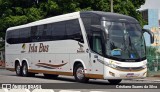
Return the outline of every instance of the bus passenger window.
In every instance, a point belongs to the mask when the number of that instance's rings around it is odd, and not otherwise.
[[[30,36],[31,34],[31,40],[32,42],[36,42],[37,40],[36,33],[37,35],[37,26],[33,26],[32,28],[31,26],[31,31]]]
[[[84,43],[84,42],[81,30],[80,25],[78,19],[74,19],[74,20],[67,21],[66,24],[67,38],[68,39],[70,39],[75,40],[79,42]]]
[[[101,36],[102,35],[98,34],[93,33],[93,51],[97,52],[98,54],[102,54],[102,41]]]
[[[102,37],[102,31],[99,25],[92,25],[91,28],[91,32],[89,36],[90,39],[89,40],[90,46],[93,51],[101,55],[103,54],[103,46],[102,43],[103,45],[102,40],[103,35]]]

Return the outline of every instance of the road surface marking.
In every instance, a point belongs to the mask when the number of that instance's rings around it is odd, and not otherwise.
[[[50,89],[35,89],[31,92],[54,92],[54,90]]]
[[[92,92],[109,92],[107,91],[89,91]]]
[[[80,92],[82,91],[70,90],[61,90],[58,92]]]
[[[8,89],[0,89],[0,92],[8,92]]]
[[[31,92],[27,89],[12,89],[7,92]]]

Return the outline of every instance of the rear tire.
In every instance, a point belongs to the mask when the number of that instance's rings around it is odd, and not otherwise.
[[[22,71],[21,67],[19,63],[16,63],[15,66],[16,75],[18,76],[22,76]]]
[[[33,73],[29,73],[28,70],[28,66],[26,62],[22,64],[22,76],[27,77],[34,77],[36,75]]]
[[[47,78],[56,78],[60,75],[49,74],[42,74]]]
[[[118,84],[123,80],[119,79],[110,79],[108,80],[110,84]]]
[[[85,83],[89,81],[89,78],[86,78],[85,75],[84,68],[82,64],[79,64],[75,66],[74,72],[74,76],[76,81],[79,82]]]

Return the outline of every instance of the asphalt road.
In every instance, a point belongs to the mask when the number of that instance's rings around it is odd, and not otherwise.
[[[9,70],[0,69],[0,89],[2,88],[1,84],[9,84],[20,85],[18,84],[26,85],[27,82],[27,85],[41,85],[43,89],[44,88],[51,89],[51,87],[54,91],[55,92],[62,92],[60,91],[69,92],[118,92],[116,91],[123,92],[160,92],[160,81],[159,83],[151,81],[146,81],[128,80],[124,80],[118,85],[110,85],[107,80],[93,80],[93,79],[88,82],[90,83],[79,83],[75,82],[74,78],[69,76],[60,76],[56,79],[49,79],[45,78],[42,74],[38,74],[34,77],[22,77],[16,76],[15,72],[7,71]],[[136,87],[142,87],[144,88],[127,88],[126,90],[126,87],[133,87],[134,84],[135,86]],[[145,84],[153,89],[145,88],[144,89]],[[0,92],[3,92],[1,89]],[[122,87],[123,89],[119,88]],[[67,90],[69,91],[66,91]]]

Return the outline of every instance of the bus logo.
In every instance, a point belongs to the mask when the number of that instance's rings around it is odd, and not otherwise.
[[[26,46],[25,42],[23,45],[22,43],[22,47],[23,51],[22,49],[21,53],[25,53],[26,51],[25,50]]]
[[[80,53],[83,52],[81,53],[85,52],[83,46],[79,41],[78,44],[80,47],[79,49],[78,47],[77,53]]]
[[[39,46],[35,44],[29,44],[29,51],[27,52],[48,52],[49,49],[49,45],[44,45],[43,43],[39,43]]]
[[[22,46],[22,49],[25,49],[26,47],[25,42]]]

